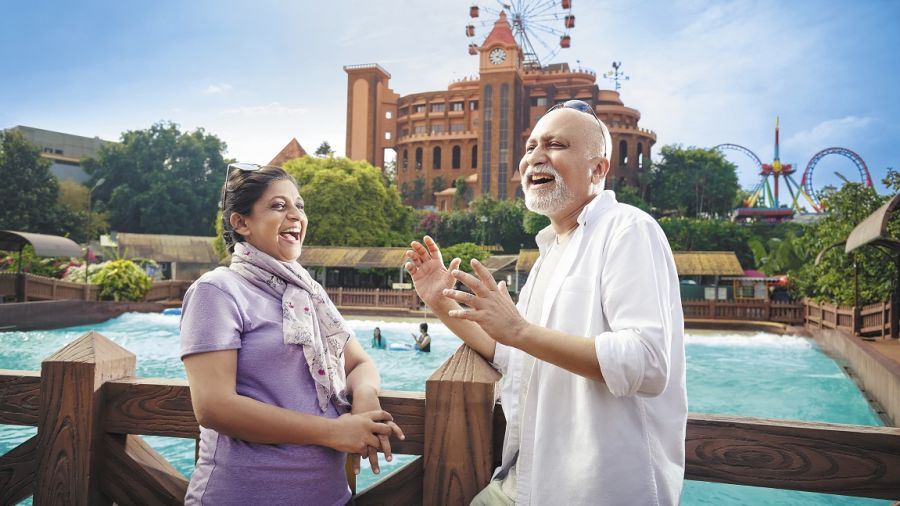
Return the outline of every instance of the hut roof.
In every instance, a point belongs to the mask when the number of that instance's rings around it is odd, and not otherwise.
[[[405,253],[408,248],[374,247],[368,248],[362,247],[303,246],[300,262],[304,267],[336,267],[359,268],[400,268],[405,261]]]
[[[296,138],[292,138],[288,143],[269,163],[269,165],[281,166],[286,162],[293,159],[302,157],[307,154]]]
[[[712,276],[716,275],[727,276],[744,276],[744,271],[734,252],[710,251],[681,251],[673,253],[678,276]]]
[[[505,269],[517,262],[518,256],[514,255],[492,255],[481,262],[491,273]]]
[[[116,240],[120,254],[128,258],[134,258],[138,257],[151,259],[160,262],[175,262],[209,264],[217,264],[220,260],[213,248],[214,237],[167,235],[123,233],[117,233]]]

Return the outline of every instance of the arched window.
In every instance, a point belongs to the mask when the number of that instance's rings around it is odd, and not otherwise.
[[[432,161],[433,169],[441,169],[441,148],[437,146],[433,148],[433,159]]]
[[[404,172],[406,172],[408,168],[408,149],[404,148],[402,155],[402,160],[401,165],[403,173]]]
[[[421,147],[417,148],[416,147],[415,156],[415,166],[416,170],[420,170],[422,169],[422,165],[423,151]]]
[[[452,166],[451,164],[452,169],[459,169],[461,164],[461,149],[459,145],[454,145],[452,149]]]
[[[477,162],[478,158],[478,149],[477,144],[472,146],[471,155],[471,168],[473,169],[477,168],[478,164]]]
[[[619,153],[620,165],[626,165],[628,161],[627,148],[628,150],[627,141],[621,140],[619,144]]]
[[[639,169],[643,168],[644,160],[643,154],[642,143],[638,143],[637,146],[637,164]]]

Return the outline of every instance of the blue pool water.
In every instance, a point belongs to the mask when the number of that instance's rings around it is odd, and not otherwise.
[[[835,362],[823,354],[810,339],[758,333],[732,333],[691,331],[687,339],[688,395],[691,412],[725,414],[865,425],[882,425],[854,383]],[[178,315],[129,313],[102,324],[50,331],[0,332],[0,369],[39,370],[41,360],[89,330],[94,329],[137,355],[137,375],[144,377],[185,378],[178,354]],[[418,322],[359,320],[348,321],[364,346],[379,366],[383,388],[389,390],[423,391],[427,377],[457,349],[460,342],[439,323],[429,319],[433,353],[370,349],[372,331],[377,325],[390,343],[412,343],[411,333],[418,331]],[[686,482],[682,504],[693,505],[861,505],[891,504],[885,501],[699,482]],[[186,475],[190,475],[193,465],[194,441],[174,438],[146,437],[148,441]],[[0,455],[35,433],[35,429],[0,425]],[[377,480],[364,463],[357,487],[361,490]],[[382,475],[411,460],[410,456],[397,456],[394,463],[382,464]]]

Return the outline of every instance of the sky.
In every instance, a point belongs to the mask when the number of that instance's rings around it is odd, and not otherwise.
[[[160,121],[173,121],[184,131],[201,127],[228,143],[227,157],[266,164],[294,137],[311,153],[325,140],[341,155],[345,150],[347,77],[343,65],[378,63],[392,75],[390,85],[399,95],[445,89],[452,80],[477,74],[478,58],[467,54],[466,26],[471,3],[486,7],[476,25],[476,43],[487,34],[496,2],[473,2],[469,0],[207,1],[102,2],[93,0],[20,2],[0,0],[0,66],[0,128],[22,125],[117,141],[124,131],[145,129]],[[900,167],[900,0],[825,1],[627,0],[573,0],[572,46],[549,60],[596,71],[601,77],[616,60],[630,80],[622,82],[621,96],[626,105],[642,112],[640,126],[657,132],[654,159],[663,145],[710,147],[727,142],[748,147],[766,163],[773,161],[775,116],[781,121],[781,162],[795,165],[797,181],[813,154],[832,146],[850,148],[864,159],[881,194],[887,192],[880,183],[888,167]],[[861,178],[852,163],[832,154],[815,166],[814,185],[839,184],[838,173],[851,181]],[[740,184],[747,189],[759,180],[749,159],[731,150],[725,155],[738,166]],[[613,82],[597,77],[601,89],[613,89]],[[551,46],[555,35],[542,38]]]

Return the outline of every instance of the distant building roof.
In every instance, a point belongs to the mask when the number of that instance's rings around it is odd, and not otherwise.
[[[493,255],[480,262],[492,273],[503,270],[517,263],[518,255]]]
[[[123,257],[132,258],[138,257],[151,259],[160,262],[175,262],[209,264],[217,264],[220,260],[213,248],[214,237],[169,235],[119,233],[115,236],[119,252]]]
[[[304,267],[334,267],[357,268],[401,268],[406,259],[405,254],[408,248],[376,247],[343,247],[321,246],[304,246],[301,253],[300,262]]]
[[[737,257],[734,252],[708,251],[680,251],[673,253],[677,272],[679,276],[712,276],[716,275],[727,276],[744,276],[744,271]]]
[[[673,252],[678,276],[703,275],[743,276],[744,272],[734,252],[722,252],[691,251],[687,252]],[[519,254],[516,264],[516,271],[530,271],[539,256],[539,251],[535,249],[522,249]]]
[[[505,12],[501,11],[500,15],[489,35],[486,38],[482,45],[483,47],[487,47],[496,42],[500,42],[506,44],[516,44],[516,42],[507,20]]]
[[[302,157],[307,155],[307,153],[296,138],[292,138],[290,142],[269,162],[269,165],[281,166],[286,162],[290,160]]]

